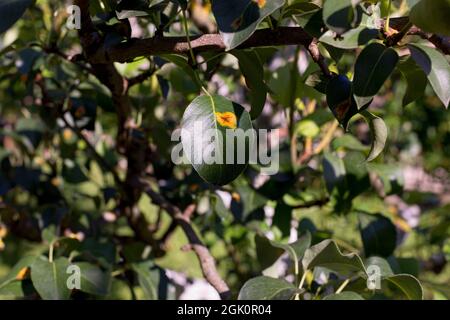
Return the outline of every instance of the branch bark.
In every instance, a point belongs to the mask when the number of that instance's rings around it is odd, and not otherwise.
[[[189,51],[189,46],[185,37],[168,37],[156,36],[152,38],[142,39],[133,39],[110,47],[100,46],[96,52],[90,57],[91,61],[97,63],[122,62],[128,62],[138,57],[166,54],[187,54]],[[302,45],[311,53],[314,61],[318,63],[324,73],[328,75],[327,69],[324,69],[323,60],[315,49],[317,40],[312,37],[301,27],[279,27],[273,30],[271,29],[262,29],[258,30],[248,39],[237,48],[240,49],[269,46]],[[191,44],[194,51],[199,52],[211,51],[220,52],[225,51],[226,47],[220,34],[203,34],[203,35],[191,37]],[[417,28],[413,26],[407,34],[418,34],[431,42],[437,47],[447,54],[450,48],[449,41],[439,36],[424,33]],[[408,17],[401,17],[399,18],[392,18],[390,24],[390,28],[400,31],[409,22]]]
[[[191,224],[190,217],[192,213],[193,207],[192,205],[187,207],[183,212],[176,206],[167,201],[164,197],[159,194],[152,189],[149,184],[141,180],[140,182],[144,187],[145,193],[149,196],[153,203],[157,205],[166,211],[182,229],[188,238],[189,244],[188,249],[192,249],[197,256],[199,260],[204,277],[216,290],[222,299],[230,299],[231,295],[228,285],[223,281],[218,272],[215,263],[215,261],[208,249],[202,242]]]
[[[90,58],[97,63],[120,62],[128,62],[138,57],[173,53],[178,54],[185,54],[189,53],[189,46],[186,37],[166,37],[156,36],[152,38],[142,39],[133,39],[108,48],[102,47]],[[314,39],[300,27],[280,27],[274,30],[268,29],[257,30],[251,37],[237,48],[241,49],[266,46],[297,45],[303,45],[307,48]],[[203,34],[205,35],[191,37],[191,43],[192,47],[195,52],[215,51],[218,52],[225,51],[226,47],[220,34]]]

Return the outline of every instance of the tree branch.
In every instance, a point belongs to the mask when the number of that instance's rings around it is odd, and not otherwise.
[[[108,48],[104,47],[100,48],[91,59],[97,63],[120,62],[128,62],[138,57],[165,54],[173,53],[180,54],[185,54],[189,53],[189,45],[185,37],[166,37],[156,36],[156,37],[144,39],[133,39]],[[296,45],[303,45],[307,48],[314,39],[300,27],[280,27],[274,30],[268,29],[257,30],[251,37],[238,47],[238,49],[267,46]],[[220,52],[227,50],[220,34],[204,34],[204,35],[190,37],[192,47],[195,52],[214,51]]]
[[[220,276],[217,270],[214,259],[207,248],[202,242],[193,228],[190,221],[190,217],[194,208],[193,205],[187,207],[183,213],[177,206],[176,206],[167,201],[165,198],[153,190],[147,182],[141,180],[139,183],[143,185],[145,193],[151,198],[152,202],[170,214],[170,215],[182,229],[188,238],[189,244],[188,249],[192,249],[197,256],[199,260],[202,271],[205,278],[217,291],[222,299],[230,299],[231,295],[230,289]]]

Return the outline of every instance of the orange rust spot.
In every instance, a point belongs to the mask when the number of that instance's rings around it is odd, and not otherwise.
[[[241,198],[239,194],[240,193],[234,192],[232,194],[232,199],[236,201],[236,202],[240,202],[241,200]]]
[[[25,279],[25,278],[27,275],[28,271],[28,267],[25,267],[23,268],[18,272],[16,276],[16,280],[20,280],[18,281]]]
[[[193,184],[189,186],[189,191],[191,192],[195,192],[199,189],[199,185],[197,184]]]
[[[236,31],[237,30],[238,30],[242,23],[243,19],[244,18],[240,17],[236,19],[231,23],[231,28]]]
[[[86,110],[84,106],[80,106],[75,112],[75,116],[76,118],[80,118],[82,117],[86,114]]]
[[[0,225],[0,239],[3,238],[5,238],[8,232],[8,231],[5,225],[1,224]]]
[[[348,101],[344,101],[336,106],[335,111],[336,116],[340,123],[341,122],[344,120],[344,119],[348,111],[350,106],[350,102]]]
[[[217,112],[215,113],[217,121],[221,126],[226,127],[233,129],[236,129],[237,125],[237,119],[235,114],[231,112],[226,112],[220,113],[222,112]]]
[[[252,0],[253,2],[257,4],[259,8],[261,8],[265,7],[266,3],[266,0]]]

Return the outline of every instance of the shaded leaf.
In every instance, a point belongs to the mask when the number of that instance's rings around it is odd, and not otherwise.
[[[294,285],[282,279],[277,279],[269,277],[263,276],[253,278],[247,281],[241,289],[239,293],[238,300],[289,300],[298,290]]]
[[[25,11],[31,4],[34,1],[30,0],[4,0],[0,2],[0,34],[8,30],[17,20],[21,18]]]
[[[443,55],[435,49],[419,44],[409,44],[408,47],[410,49],[411,55],[414,60],[425,73],[433,89],[444,105],[447,108],[450,102],[450,65]]]
[[[342,75],[338,75],[329,80],[327,86],[326,93],[326,97],[328,106],[339,123],[347,130],[348,124],[351,118],[359,112],[352,94],[352,84],[346,76]]]
[[[394,49],[388,48],[382,44],[378,43],[372,43],[365,47],[356,60],[353,84],[354,95],[359,110],[370,101],[375,96],[394,69],[398,60],[398,54]]]
[[[246,84],[250,91],[250,102],[251,106],[250,115],[252,119],[256,118],[260,115],[263,110],[266,100],[267,91],[267,87],[263,80],[264,80],[264,70],[257,53],[253,51],[249,50],[234,50],[231,52],[238,60],[240,69],[245,78]]]
[[[427,78],[425,74],[421,68],[416,64],[412,58],[410,58],[398,64],[398,68],[406,80],[407,84],[407,88],[404,96],[402,101],[403,107],[415,101],[423,96],[426,88],[427,82]]]
[[[394,275],[386,278],[382,281],[382,285],[388,286],[388,287],[396,289],[404,295],[406,299],[411,300],[423,300],[423,289],[419,281],[413,276],[406,274],[397,274],[399,275]],[[398,297],[398,296],[394,294],[394,297]]]
[[[0,288],[2,288],[7,285],[16,280],[20,280],[21,273],[23,273],[25,269],[29,268],[37,258],[36,256],[26,256],[22,258],[12,267],[12,268],[6,276],[2,279],[4,281],[0,284]]]
[[[396,229],[392,222],[387,218],[379,214],[374,215],[362,213],[358,215],[359,220],[361,237],[363,242],[365,255],[368,257],[373,256],[378,256],[387,257],[392,254],[396,247],[397,235]]]
[[[212,2],[212,10],[218,25],[219,30],[228,51],[235,48],[245,41],[253,34],[260,22],[279,8],[284,5],[285,0],[274,0],[261,2],[261,5],[255,1],[249,0],[216,0]]]
[[[304,255],[305,251],[310,247],[311,243],[311,236],[310,232],[307,231],[305,234],[298,238],[295,242],[288,244],[276,243],[278,242],[270,241],[271,245],[282,249],[286,251],[294,262],[296,262],[301,259]]]
[[[328,0],[324,2],[323,9],[323,18],[324,22],[328,28],[339,34],[341,34],[350,29],[351,29],[355,18],[355,10],[353,6],[353,0]]]
[[[101,295],[101,296],[109,294],[111,283],[112,278],[110,273],[102,270],[98,267],[92,264],[85,262],[77,262],[76,265],[80,268],[81,274],[81,291],[95,295]]]
[[[382,119],[376,116],[366,110],[362,112],[362,114],[368,123],[370,128],[372,138],[372,142],[371,147],[369,154],[365,160],[369,162],[373,160],[379,156],[383,150],[385,146],[387,139],[388,134],[386,125]]]
[[[415,4],[412,8],[409,17],[412,23],[427,32],[445,35],[450,37],[450,22],[448,17],[450,10],[450,0],[422,0]]]
[[[345,275],[357,272],[361,272],[365,273],[365,267],[360,257],[356,253],[342,254],[335,242],[331,240],[325,240],[317,244],[306,250],[302,263],[304,270],[312,270],[315,266],[324,267],[342,275]]]
[[[350,291],[346,291],[336,294],[332,294],[325,297],[324,298],[323,300],[366,300],[358,294],[354,292]]]
[[[370,273],[376,270],[382,278],[387,277],[394,275],[394,273],[388,261],[385,259],[381,257],[375,256],[373,256],[368,258],[364,261],[367,271],[368,274],[373,276],[375,276]]]
[[[158,290],[160,279],[160,273],[159,269],[155,268],[153,262],[142,262],[140,263],[136,263],[132,265],[133,270],[137,273],[138,281],[140,286],[144,292],[145,299],[150,300],[158,300]]]
[[[255,241],[257,258],[261,268],[265,269],[269,267],[274,264],[283,253],[284,251],[278,247],[272,245],[272,242],[264,236],[256,235],[255,237]]]

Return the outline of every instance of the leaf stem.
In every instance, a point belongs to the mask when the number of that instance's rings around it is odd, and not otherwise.
[[[194,53],[192,47],[190,39],[187,21],[186,15],[186,11],[182,10],[183,21],[183,25],[185,30],[186,37],[188,44],[190,56],[195,68],[197,64]],[[193,69],[197,83],[205,94],[211,97],[210,93],[208,91],[203,85],[199,76],[196,68]]]
[[[308,270],[305,270],[300,281],[299,287],[297,288],[302,289],[303,286],[305,281]]]
[[[269,15],[267,19],[268,23],[268,24],[271,30],[274,30],[275,29],[273,24],[271,20],[271,18]]]
[[[390,15],[392,0],[389,0],[388,5],[388,9],[386,21],[386,31],[389,35],[390,33]]]
[[[343,290],[347,285],[350,281],[350,279],[346,279],[336,291],[335,294],[338,294],[342,292]]]
[[[182,10],[183,21],[183,25],[185,30],[186,37],[188,44],[190,54],[192,61],[192,63],[196,64],[195,56],[193,51],[190,39],[186,14],[185,10]]]
[[[53,240],[50,244],[49,249],[49,262],[52,263],[54,258],[54,242]]]

